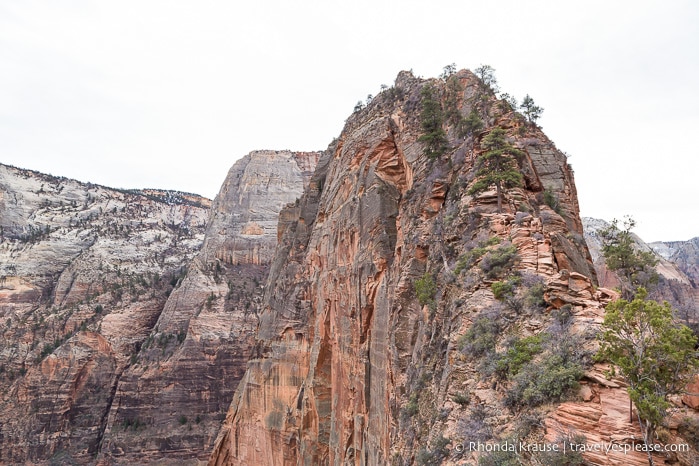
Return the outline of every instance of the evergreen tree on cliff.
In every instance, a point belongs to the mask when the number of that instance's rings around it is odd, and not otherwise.
[[[523,177],[519,171],[515,157],[524,157],[524,152],[511,145],[506,139],[504,129],[497,127],[484,137],[480,147],[486,152],[479,156],[476,162],[476,182],[468,189],[468,194],[475,195],[484,192],[492,186],[496,186],[498,213],[502,213],[502,190],[522,186]]]

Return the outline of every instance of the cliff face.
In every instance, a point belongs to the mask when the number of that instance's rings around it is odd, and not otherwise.
[[[280,209],[299,198],[318,159],[318,153],[294,153],[287,151],[256,151],[242,158],[230,170],[211,208],[202,249],[188,266],[186,274],[168,299],[151,334],[142,346],[137,358],[121,378],[110,412],[101,455],[111,463],[151,462],[164,459],[181,461],[207,458],[238,381],[244,372],[254,341],[264,284],[277,240],[276,224]]]
[[[56,461],[113,464],[174,461],[194,463],[207,457],[250,353],[265,279],[277,239],[276,222],[280,209],[300,196],[319,154],[282,151],[260,151],[249,154],[234,165],[209,212],[210,201],[196,196],[158,191],[122,192],[2,166],[2,182],[3,273],[0,294],[4,327],[1,419],[0,424],[0,463]]]
[[[0,223],[2,234],[0,245],[0,316],[3,324],[0,344],[0,463],[40,462],[53,456],[91,459],[96,454],[105,428],[106,416],[121,373],[130,363],[130,358],[151,331],[171,290],[170,281],[201,246],[210,201],[195,195],[161,191],[120,191],[0,165]]]
[[[432,160],[425,156],[421,138],[420,94],[427,82],[401,72],[394,87],[379,94],[368,107],[353,113],[338,141],[324,154],[300,204],[282,212],[281,238],[267,282],[256,345],[208,464],[432,464],[474,461],[481,454],[465,452],[457,447],[472,440],[495,441],[514,435],[523,438],[518,426],[528,424],[527,438],[555,440],[568,428],[610,442],[609,433],[598,422],[618,422],[618,417],[587,422],[583,410],[613,404],[621,414],[628,400],[617,382],[603,395],[604,377],[590,366],[589,353],[595,347],[593,332],[603,318],[603,304],[616,295],[610,290],[592,288],[597,278],[583,236],[572,172],[564,156],[543,133],[500,101],[469,71],[457,73],[458,84],[432,80],[446,114],[457,112],[464,118],[475,111],[485,123],[485,130],[461,138],[450,118],[445,123],[449,150]],[[588,368],[584,383],[583,409],[566,418],[556,409],[562,398],[549,394],[553,402],[512,397],[527,378],[517,378],[515,369],[498,377],[495,361],[503,361],[522,336],[548,342],[532,360],[548,368],[546,356],[561,351]],[[504,128],[510,143],[525,152],[517,162],[524,186],[505,191],[503,211],[498,213],[495,189],[473,197],[467,191],[474,181],[474,163],[481,152],[482,138],[496,127]],[[487,333],[491,322],[494,330],[483,356],[469,339]],[[496,299],[492,286],[496,280],[513,289]],[[612,454],[590,459],[596,465],[622,459]],[[564,341],[575,342],[574,348],[561,349]],[[644,455],[630,456],[632,462],[645,461]],[[629,436],[641,434],[629,425]]]

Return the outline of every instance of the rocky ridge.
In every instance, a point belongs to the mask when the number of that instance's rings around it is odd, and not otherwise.
[[[596,274],[583,235],[572,171],[564,156],[538,128],[524,119],[467,70],[446,80],[423,80],[403,71],[392,86],[350,117],[340,137],[323,156],[299,205],[282,212],[281,238],[265,290],[257,342],[208,464],[242,464],[470,464],[488,454],[459,448],[474,438],[488,443],[509,439],[557,442],[571,430],[599,442],[638,442],[641,432],[627,421],[628,398],[620,380],[608,381],[589,359],[596,346],[594,334],[604,316],[603,305],[618,296],[611,290],[596,287]],[[525,153],[517,161],[524,186],[505,191],[504,210],[498,213],[496,190],[469,196],[483,137],[496,127],[504,128],[509,142]],[[433,159],[425,155],[420,118],[421,93],[428,83],[435,88],[444,111],[448,150]],[[645,454],[584,454],[590,464],[645,464]],[[484,130],[462,135],[454,112],[464,118],[475,113],[484,122]],[[525,345],[532,345],[528,363],[498,372]],[[547,464],[545,456],[521,451],[516,457],[525,463]],[[583,369],[573,381],[554,394],[547,386]],[[679,458],[656,457],[656,465]],[[687,465],[695,452],[679,460]]]

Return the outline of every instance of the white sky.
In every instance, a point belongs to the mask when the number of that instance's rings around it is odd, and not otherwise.
[[[638,222],[636,232],[647,241],[685,239],[699,235],[699,145],[694,141],[699,133],[699,2],[693,1],[442,1],[273,1],[171,0],[67,1],[0,0],[0,162],[115,187],[134,188],[153,187],[194,192],[213,198],[233,161],[254,149],[321,150],[338,134],[357,101],[378,93],[381,84],[391,85],[400,69],[410,69],[424,77],[438,76],[447,63],[472,69],[484,63],[494,66],[501,89],[520,99],[528,92],[545,111],[539,123],[560,149],[572,155],[582,214],[607,219],[632,214]]]

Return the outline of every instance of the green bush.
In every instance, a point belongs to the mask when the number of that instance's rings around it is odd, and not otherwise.
[[[452,397],[453,401],[458,404],[462,407],[467,406],[470,402],[470,396],[467,394],[463,393],[459,393]]]
[[[513,267],[518,259],[517,249],[515,245],[508,242],[502,244],[496,249],[487,253],[482,259],[480,263],[480,267],[487,277],[491,279],[502,276]]]
[[[581,363],[557,353],[546,353],[542,360],[528,364],[521,368],[513,380],[513,384],[505,396],[505,405],[512,409],[528,406],[537,406],[549,402],[557,402],[574,389],[578,387],[578,381],[584,373]]]
[[[553,210],[561,216],[562,211],[560,205],[558,197],[549,189],[551,188],[546,188],[543,194],[543,199],[545,204],[547,205]]]
[[[500,300],[504,300],[505,298],[512,297],[514,294],[517,281],[516,279],[511,278],[505,281],[497,281],[491,284],[491,289],[496,299]]]
[[[186,416],[184,415],[180,415],[178,419],[179,424],[182,425],[186,424],[188,420]]]
[[[500,380],[517,375],[524,364],[529,363],[535,356],[541,352],[542,348],[542,335],[534,335],[532,336],[515,340],[511,346],[504,354],[498,355],[495,364],[495,371]]]
[[[498,319],[491,316],[484,316],[477,318],[468,331],[461,336],[458,341],[459,347],[463,353],[476,357],[495,351],[496,341],[501,331],[501,325]]]
[[[404,406],[403,410],[403,414],[407,417],[412,417],[417,414],[419,410],[418,399],[418,393],[413,393],[410,397],[408,403]]]
[[[437,291],[436,284],[431,274],[426,272],[422,277],[415,282],[415,289],[418,299],[419,303],[424,306],[425,305],[434,304],[434,297]]]
[[[531,309],[542,309],[546,307],[546,302],[544,298],[544,284],[540,282],[533,285],[527,288],[525,293],[524,300],[527,307]]]
[[[488,246],[492,246],[500,243],[500,237],[494,236],[485,241],[478,242],[478,246],[463,254],[459,258],[454,272],[457,276],[464,270],[469,268],[475,264],[482,256],[488,252]]]

